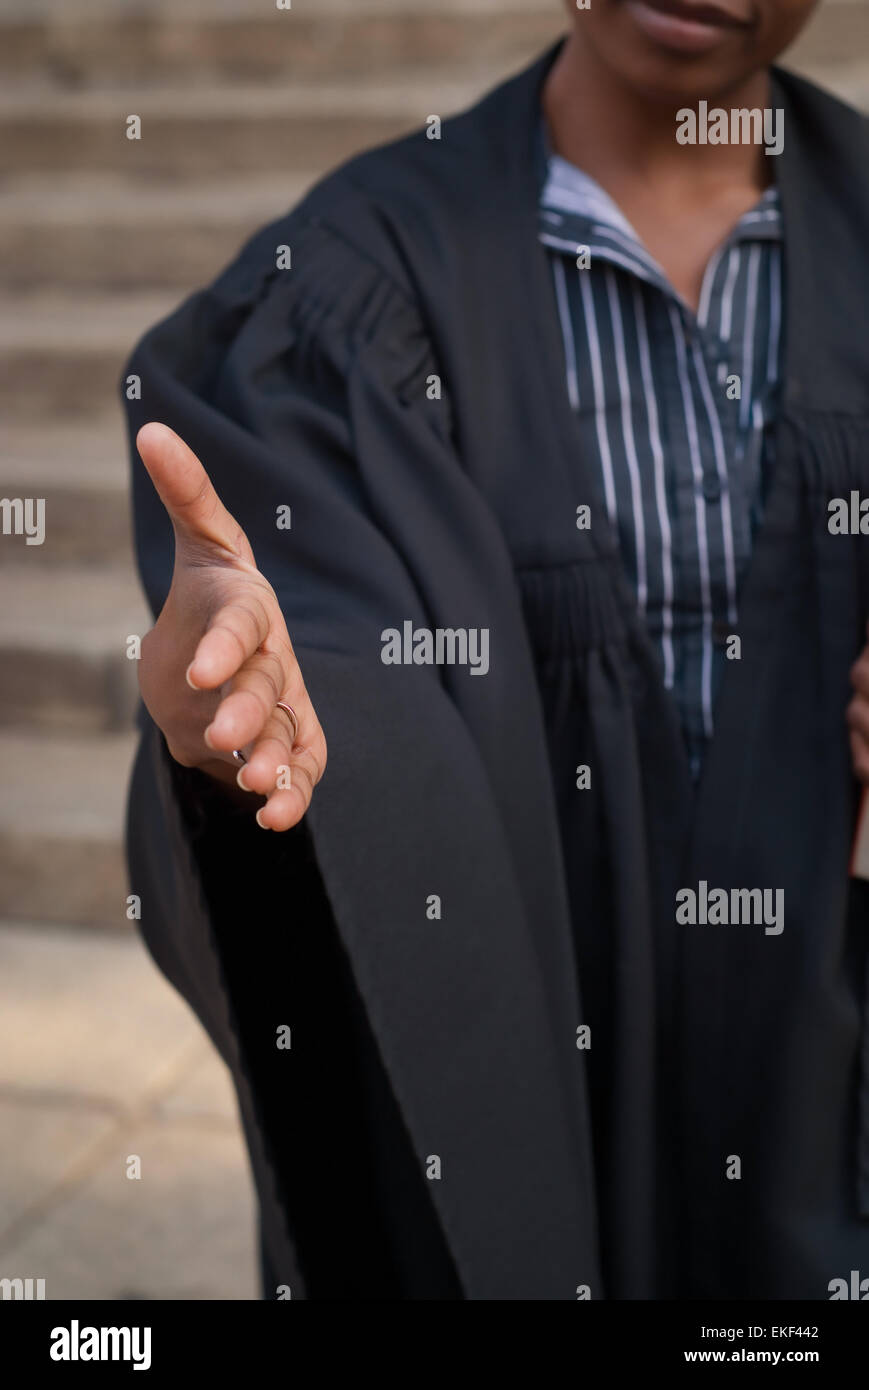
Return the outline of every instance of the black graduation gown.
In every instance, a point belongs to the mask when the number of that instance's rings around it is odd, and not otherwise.
[[[827,532],[827,499],[869,487],[869,143],[863,118],[795,77],[776,71],[773,103],[785,109],[785,148],[777,163],[786,230],[785,379],[770,497],[740,601],[742,660],[730,662],[716,709],[716,736],[695,796],[676,719],[600,507],[589,532],[575,529],[575,506],[595,494],[577,447],[549,269],[536,235],[535,120],[552,50],[429,140],[423,132],[361,156],[324,180],[296,210],[258,234],[219,279],[146,335],[125,371],[141,378],[141,400],[127,403],[130,427],[163,419],[200,455],[274,585],[329,744],[329,767],[300,833],[237,837],[173,764],[147,718],[130,794],[128,838],[133,890],[142,895],[142,932],[156,960],[201,1018],[235,1074],[260,1199],[269,1276],[293,1295],[573,1300],[584,1285],[594,1297],[828,1297],[829,1280],[869,1267],[869,887],[848,877],[856,798],[844,719],[850,666],[862,645],[869,603],[866,540]],[[411,619],[415,627],[488,628],[491,670],[382,664],[381,632]],[[711,887],[783,889],[786,925],[779,936],[755,926],[677,925],[675,893],[704,879]],[[141,466],[134,460],[135,527],[142,581],[157,612],[171,582],[172,532]],[[274,1049],[276,1025],[294,1025],[290,1052]],[[577,1028],[592,1023],[591,1051],[576,1048]],[[590,764],[591,789],[576,790],[577,764]],[[247,899],[237,888],[264,876],[269,884]],[[292,507],[291,531],[274,524],[283,505]],[[292,269],[277,269],[278,247],[290,247]]]

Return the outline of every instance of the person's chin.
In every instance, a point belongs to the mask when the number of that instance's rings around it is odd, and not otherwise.
[[[711,97],[737,84],[752,67],[754,30],[749,21],[749,0],[652,0],[609,0],[612,21],[610,50],[613,63],[624,72],[631,85],[643,91],[647,97],[667,101],[690,101]]]

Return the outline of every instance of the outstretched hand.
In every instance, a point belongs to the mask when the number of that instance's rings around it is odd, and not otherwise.
[[[176,433],[163,424],[147,423],[137,434],[138,451],[174,527],[175,561],[171,589],[156,624],[144,639],[138,677],[144,702],[165,737],[170,753],[181,765],[199,767],[219,780],[267,798],[256,814],[262,828],[285,830],[298,823],[307,809],[326,765],[326,741],[310,700],[274,590],[259,570],[244,530],[222,504],[201,462]],[[288,713],[276,707],[278,701],[289,703],[298,719],[296,732]],[[248,761],[239,768],[232,750],[241,750]]]

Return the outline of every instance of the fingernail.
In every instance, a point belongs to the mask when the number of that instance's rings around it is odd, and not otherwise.
[[[237,783],[239,787],[246,791],[251,791],[252,789],[247,785],[243,779],[243,775],[246,769],[242,765],[237,774]]]
[[[211,730],[213,726],[209,725],[205,730],[203,736],[205,742],[208,747],[212,749],[214,748],[211,736]]]
[[[191,662],[185,672],[185,677],[188,684],[192,689],[196,690],[200,689],[194,683],[190,676],[190,672],[194,663]]]
[[[256,813],[255,819],[258,825],[265,830],[269,830],[271,828],[265,824],[261,818],[264,808],[260,808]]]

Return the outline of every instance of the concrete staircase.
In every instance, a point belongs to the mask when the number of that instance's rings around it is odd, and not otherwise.
[[[26,546],[23,536],[0,536],[0,769],[0,918],[127,929],[121,840],[136,691],[135,668],[125,655],[126,638],[150,626],[132,565],[126,492],[127,462],[116,382],[123,359],[142,330],[215,273],[252,230],[293,203],[320,172],[361,148],[411,129],[432,113],[448,115],[541,49],[564,26],[561,0],[293,0],[289,11],[266,0],[0,0],[0,497],[46,498],[46,539],[42,546]],[[792,55],[794,64],[869,109],[869,0],[829,0]],[[125,139],[126,117],[142,119],[142,140]]]

